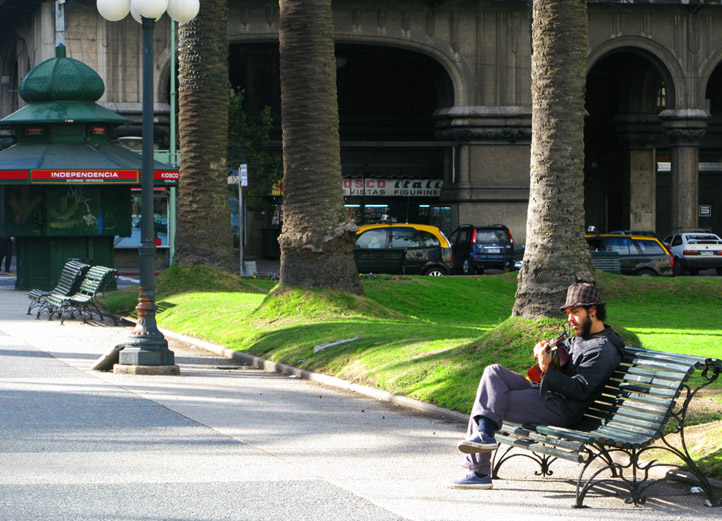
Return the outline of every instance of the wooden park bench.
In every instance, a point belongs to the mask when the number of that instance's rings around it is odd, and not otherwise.
[[[70,259],[64,265],[57,284],[52,290],[48,291],[40,289],[33,289],[27,294],[31,301],[26,314],[30,315],[33,308],[38,308],[36,319],[44,312],[51,312],[45,300],[48,296],[53,294],[63,296],[69,296],[75,293],[79,289],[80,283],[91,266],[76,259]]]
[[[544,425],[516,424],[505,422],[502,428],[495,436],[500,445],[492,464],[492,477],[497,479],[501,466],[512,457],[523,456],[534,460],[540,467],[537,475],[551,475],[550,465],[558,458],[580,463],[582,467],[577,480],[575,507],[582,507],[586,494],[595,487],[617,485],[630,494],[625,501],[639,505],[645,503],[648,488],[667,479],[692,480],[706,494],[708,506],[722,506],[711,485],[691,456],[685,443],[684,430],[689,404],[698,391],[716,380],[722,369],[722,360],[654,351],[627,347],[627,353],[620,365],[605,386],[602,396],[596,400],[579,423],[569,428]],[[650,469],[663,465],[654,461],[646,461],[642,458],[652,449],[661,449],[672,453],[683,463],[671,467],[686,471],[686,475],[668,473],[664,479],[650,479]],[[696,370],[701,370],[701,383],[693,389],[688,381]],[[682,448],[674,447],[666,437],[679,433]],[[665,432],[665,428],[670,420],[677,421]],[[501,445],[509,446],[503,451]]]
[[[47,295],[46,301],[49,311],[49,319],[56,315],[60,317],[62,325],[66,317],[73,318],[78,315],[82,316],[84,322],[92,319],[94,314],[98,315],[100,320],[105,320],[97,301],[104,291],[119,274],[115,269],[102,266],[92,266],[85,275],[77,291],[69,296],[55,294]],[[117,322],[113,316],[113,322]]]

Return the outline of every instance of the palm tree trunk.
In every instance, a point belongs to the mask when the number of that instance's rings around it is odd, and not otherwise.
[[[356,226],[347,219],[344,211],[341,170],[333,27],[331,0],[279,0],[280,14],[280,53],[284,176],[283,230],[279,240],[281,251],[280,285],[332,289],[359,294],[363,292],[353,257]]]
[[[234,265],[233,242],[228,199],[227,170],[228,112],[229,94],[227,19],[227,0],[202,0],[199,14],[193,21],[179,26],[179,79],[178,83],[179,101],[179,130],[181,157],[177,221],[175,263],[182,265],[199,265],[233,272]]]
[[[527,240],[523,267],[519,274],[519,281],[513,315],[534,318],[542,316],[559,316],[559,307],[563,304],[567,286],[577,281],[594,281],[593,269],[584,237],[584,143],[583,138],[587,43],[587,14],[585,0],[534,0],[532,28],[532,132],[529,203],[527,221]]]

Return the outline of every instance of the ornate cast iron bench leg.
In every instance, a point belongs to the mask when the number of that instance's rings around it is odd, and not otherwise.
[[[540,469],[539,471],[535,471],[535,475],[540,476],[549,476],[553,475],[553,471],[550,469],[551,465],[558,458],[551,456],[538,454],[534,452],[516,452],[510,455],[509,453],[514,447],[509,445],[501,455],[499,453],[499,449],[495,452],[492,462],[492,479],[497,479],[499,470],[505,462],[514,457],[525,457],[534,461],[539,465]]]

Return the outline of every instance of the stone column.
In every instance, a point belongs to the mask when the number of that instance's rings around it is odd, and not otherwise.
[[[707,125],[706,120],[711,117],[707,111],[699,109],[682,109],[678,110],[666,110],[660,113],[659,117],[663,120],[663,127],[671,148],[672,202],[672,228],[696,228],[698,224],[698,216],[697,211],[699,199],[698,189],[699,181],[699,144],[706,131]]]
[[[454,176],[445,180],[441,199],[458,209],[458,223],[487,224],[503,223],[510,227],[517,243],[523,244],[526,232],[526,217],[529,192],[529,150],[531,138],[531,108],[522,106],[456,106],[437,110],[435,114],[437,139],[456,142],[457,169]]]
[[[655,115],[641,115],[627,115],[619,118],[619,125],[617,129],[617,134],[621,142],[627,146],[629,154],[630,229],[645,230],[656,230],[656,151],[655,146],[658,138],[661,133],[661,128]]]

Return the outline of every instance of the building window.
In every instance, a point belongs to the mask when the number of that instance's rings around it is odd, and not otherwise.
[[[660,110],[665,109],[667,105],[666,100],[666,88],[663,82],[658,87],[657,93],[656,104],[656,108]]]

